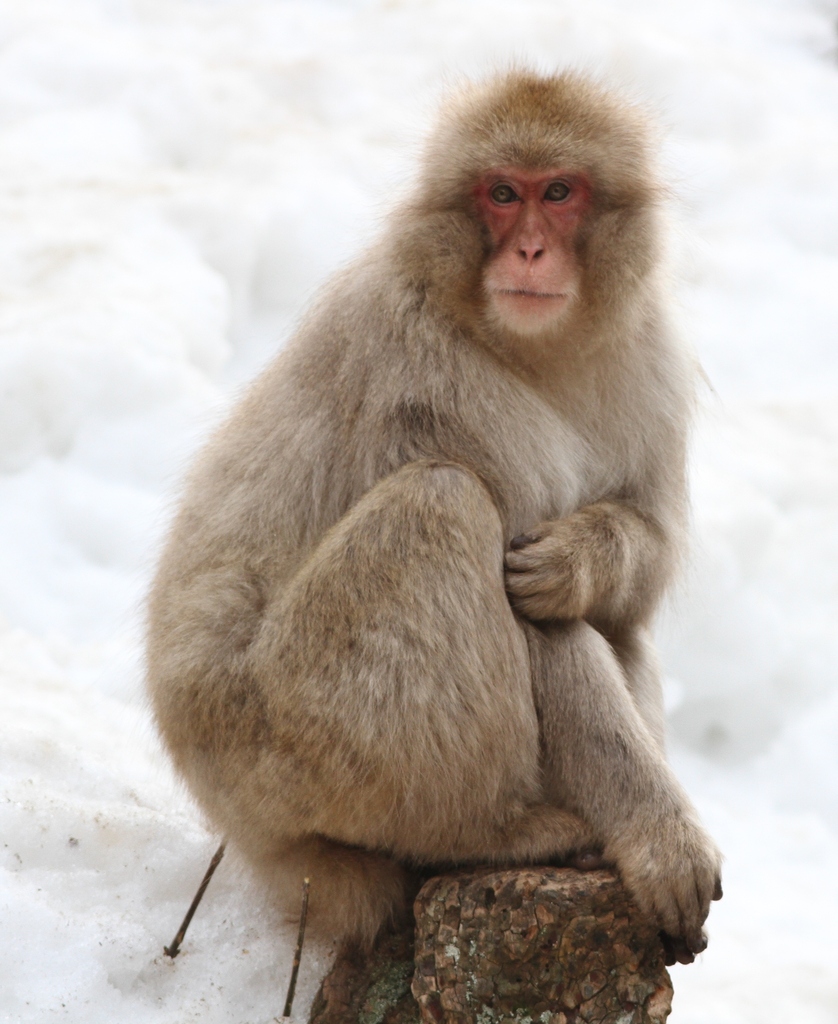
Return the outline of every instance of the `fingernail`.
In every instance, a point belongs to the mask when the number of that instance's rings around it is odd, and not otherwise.
[[[716,882],[714,892],[712,899],[715,901],[722,899],[723,895],[721,880],[717,878]]]
[[[513,538],[510,543],[510,548],[513,550],[518,550],[534,542],[536,538],[528,534],[522,534]]]

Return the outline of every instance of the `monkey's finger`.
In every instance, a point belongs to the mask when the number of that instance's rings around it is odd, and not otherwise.
[[[507,552],[504,560],[506,568],[510,571],[515,572],[527,572],[534,568],[539,564],[540,560],[535,556],[535,552],[531,551],[523,552],[515,552],[511,551]]]
[[[661,887],[653,889],[648,898],[643,899],[639,892],[635,894],[635,899],[647,913],[651,911],[650,916],[657,921],[662,931],[666,932],[674,940],[683,934],[683,919],[674,889],[669,888],[661,881],[657,884]]]
[[[674,941],[674,950],[677,962],[683,965],[687,965],[693,963],[695,959],[695,955],[687,946],[682,939],[679,938]]]
[[[549,618],[552,614],[553,603],[548,594],[535,591],[530,593],[524,592],[519,593],[508,591],[507,596],[512,606],[521,614],[529,618]]]
[[[705,921],[709,914],[712,902],[721,899],[723,895],[720,878],[715,869],[711,867],[710,869],[697,874],[695,884],[697,901],[701,912],[700,917],[701,924]]]
[[[673,936],[664,931],[660,931],[659,934],[664,953],[664,962],[666,966],[671,966],[677,963],[687,965],[694,962],[695,956],[686,946],[681,936]]]
[[[510,549],[514,551],[519,550],[535,542],[539,539],[538,536],[532,533],[524,533],[513,538],[510,542]]]
[[[509,593],[510,604],[516,613],[528,620],[534,622],[548,621],[556,617],[552,604],[547,597],[538,595],[526,596],[517,596]]]
[[[704,898],[698,878],[695,878],[692,886],[687,886],[681,894],[680,907],[681,915],[681,923],[680,934],[687,948],[691,953],[696,954],[703,952],[707,946],[707,937],[701,926],[709,911],[709,898]]]
[[[519,596],[535,596],[542,593],[547,593],[550,589],[550,581],[546,574],[533,570],[512,570],[506,574],[505,578],[507,591]]]
[[[517,550],[510,549],[506,551],[504,558],[505,565],[510,571],[523,572],[534,570],[539,570],[552,575],[558,573],[563,574],[568,571],[567,559],[560,547],[555,544],[552,538],[545,537],[535,540],[524,548]]]
[[[701,953],[707,948],[707,937],[702,927],[697,923],[695,918],[690,919],[688,918],[683,921],[680,937],[686,949],[693,955]]]

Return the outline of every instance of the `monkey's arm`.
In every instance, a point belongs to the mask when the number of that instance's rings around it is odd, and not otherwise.
[[[561,619],[585,619],[608,631],[647,620],[672,575],[676,546],[666,529],[653,517],[626,500],[604,500],[584,507],[564,518],[543,522],[526,534],[513,539],[506,555],[506,585],[512,605],[522,614],[533,621]]]

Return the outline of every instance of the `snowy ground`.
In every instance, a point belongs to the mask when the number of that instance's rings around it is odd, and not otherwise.
[[[696,966],[674,969],[676,1024],[749,1024],[781,1020],[833,1024],[838,1018],[838,684],[832,667],[838,660],[838,71],[833,5],[825,0],[517,0],[202,0],[1,0],[0,5],[0,636],[0,907],[1,1021],[262,1023],[280,1012],[290,964],[290,938],[232,859],[223,863],[177,962],[160,957],[216,843],[176,784],[152,734],[141,688],[139,607],[182,468],[200,438],[279,343],[318,282],[374,232],[379,212],[410,172],[412,152],[445,80],[523,57],[548,68],[570,64],[600,71],[653,107],[668,131],[664,157],[676,190],[674,255],[684,325],[713,381],[694,456],[696,543],[692,569],[661,630],[669,681],[673,761],[727,855],[724,901],[710,915],[710,948]],[[303,1020],[326,951],[308,950],[295,1014]]]

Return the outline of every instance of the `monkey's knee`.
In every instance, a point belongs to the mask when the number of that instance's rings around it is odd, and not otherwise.
[[[396,559],[402,574],[436,565],[465,569],[468,564],[488,569],[498,585],[502,585],[503,532],[499,513],[485,484],[467,468],[455,463],[421,460],[406,465],[380,482],[357,503],[344,521],[347,534],[374,546],[377,558],[386,561]]]
[[[484,535],[488,532],[500,535],[501,527],[499,514],[486,485],[475,473],[459,463],[422,460],[404,466],[380,485],[392,491],[392,496],[398,501],[408,501],[412,508],[426,510],[433,509],[442,519],[468,527],[475,534]]]

